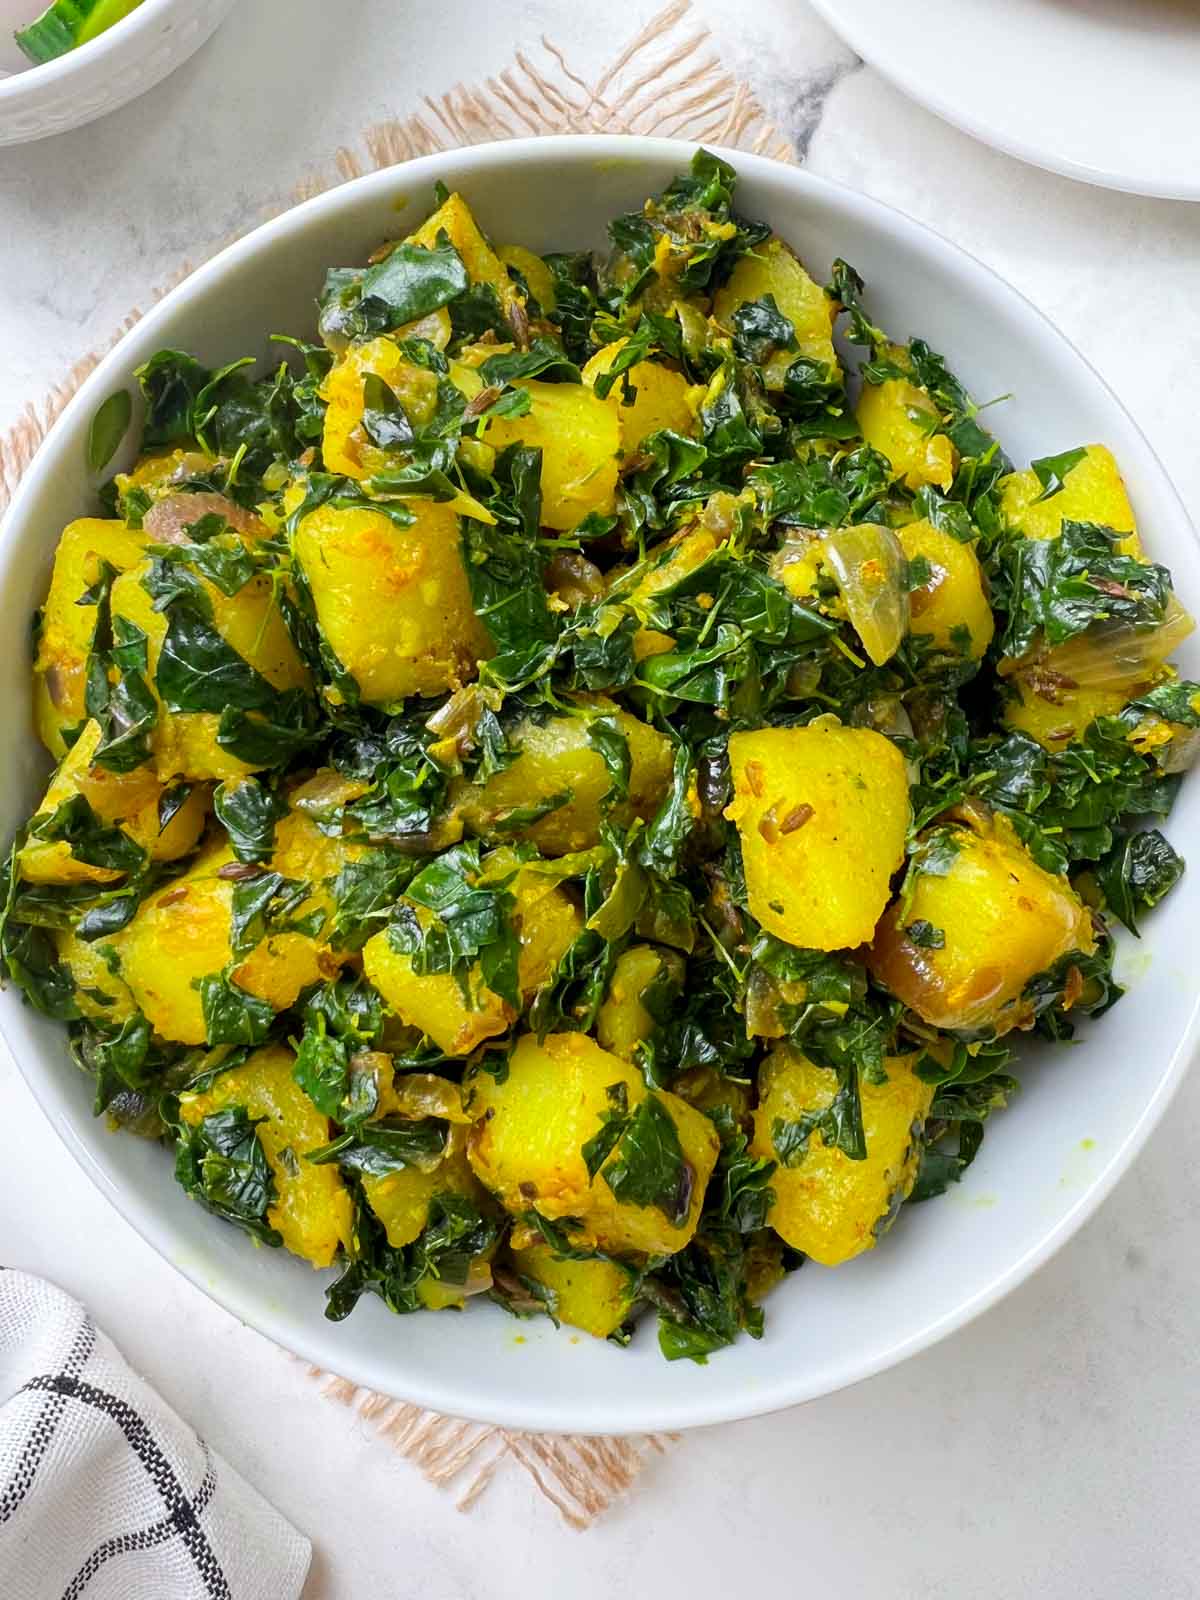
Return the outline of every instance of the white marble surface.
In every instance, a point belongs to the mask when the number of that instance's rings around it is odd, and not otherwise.
[[[706,1598],[753,1587],[927,1600],[1036,1596],[1041,1600],[1183,1600],[1198,1593],[1200,1433],[1196,1356],[1200,1285],[1194,1174],[1200,1165],[1200,1078],[1192,1077],[1132,1174],[1084,1231],[1037,1277],[980,1322],[898,1370],[792,1413],[692,1435],[648,1471],[633,1500],[583,1536],[570,1533],[518,1472],[501,1480],[468,1519],[313,1387],[298,1366],[190,1288],[140,1242],[76,1170],[7,1062],[0,1064],[0,1259],[47,1273],[85,1300],[137,1367],[315,1541],[308,1600],[606,1597],[631,1590]],[[246,0],[218,37],[170,81],[103,124],[32,147],[0,152],[0,429],[188,259],[254,222],[371,120],[414,108],[420,96],[493,72],[546,31],[580,64],[612,53],[612,14],[538,0],[400,6],[396,0]],[[954,133],[858,67],[798,0],[699,0],[729,62],[750,79],[816,171],[854,184],[922,219],[992,264],[1044,307],[1125,398],[1190,503],[1200,499],[1192,388],[1200,208],[1089,190],[1014,163]],[[622,35],[653,12],[638,0],[623,9]]]

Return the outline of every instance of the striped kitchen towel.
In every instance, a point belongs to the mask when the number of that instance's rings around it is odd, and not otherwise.
[[[311,1561],[311,1545],[195,1434],[127,1364],[79,1303],[39,1277],[15,1270],[0,1270],[0,1595],[9,1600],[296,1600]]]

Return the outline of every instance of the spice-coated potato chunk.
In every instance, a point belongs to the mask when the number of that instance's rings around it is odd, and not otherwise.
[[[428,1171],[415,1165],[378,1175],[364,1174],[361,1182],[366,1200],[384,1226],[389,1244],[395,1248],[401,1248],[416,1240],[427,1225],[432,1201],[440,1194],[464,1195],[476,1200],[483,1192],[467,1160],[465,1130],[460,1127],[451,1127],[442,1159]]]
[[[712,1121],[669,1092],[658,1092],[654,1116],[669,1118],[682,1153],[687,1210],[678,1226],[658,1204],[620,1203],[606,1182],[605,1175],[622,1156],[620,1143],[590,1181],[581,1147],[600,1131],[612,1106],[608,1090],[622,1084],[630,1112],[636,1112],[648,1096],[641,1074],[582,1033],[549,1035],[540,1043],[530,1034],[519,1039],[502,1082],[481,1072],[468,1107],[479,1117],[470,1138],[470,1159],[477,1175],[511,1213],[535,1208],[549,1219],[579,1218],[584,1238],[605,1249],[673,1253],[686,1246],[697,1226],[704,1190],[717,1159],[719,1143]]]
[[[364,409],[364,380],[369,374],[380,378],[398,399],[410,423],[416,428],[428,423],[437,406],[437,375],[408,361],[395,340],[381,336],[364,344],[352,345],[331,368],[322,385],[322,396],[327,402],[323,431],[322,452],[326,470],[362,480],[388,467],[388,454],[372,443],[361,427]]]
[[[496,290],[503,308],[524,299],[499,258],[488,243],[467,204],[456,191],[405,241],[431,250],[438,244],[438,235],[444,231],[460,256],[472,283],[489,285]]]
[[[100,580],[102,562],[121,572],[141,562],[145,538],[117,520],[82,518],[66,526],[56,550],[50,587],[40,623],[34,669],[34,717],[38,735],[56,759],[63,757],[69,745],[64,732],[78,728],[85,720],[85,682],[86,664],[97,622],[97,606],[77,603]]]
[[[467,996],[458,977],[449,972],[417,974],[410,953],[395,949],[385,928],[369,940],[363,950],[364,972],[398,1018],[430,1037],[448,1056],[466,1055],[485,1039],[504,1033],[514,1019],[511,1007],[487,986],[477,963],[466,976]],[[563,890],[532,870],[519,872],[511,888],[516,901],[512,916],[521,946],[518,962],[518,983],[524,999],[529,1000],[549,978],[583,927],[582,913]],[[424,925],[433,915],[420,906],[413,908]]]
[[[1002,719],[1006,727],[1028,734],[1050,751],[1057,751],[1081,736],[1096,718],[1116,715],[1139,690],[1135,688],[1071,687],[1048,681],[1042,693],[1020,673],[1007,680]]]
[[[198,982],[223,971],[232,960],[233,907],[236,884],[247,879],[228,846],[216,839],[204,847],[185,873],[146,897],[128,927],[112,941],[120,953],[122,976],[156,1032],[166,1039],[192,1045],[206,1042],[205,1024]],[[292,1005],[305,987],[336,975],[349,954],[331,947],[327,926],[320,931],[269,931],[233,964],[230,981],[278,1011]],[[331,909],[328,883],[346,861],[361,858],[366,847],[327,836],[308,818],[293,810],[276,824],[275,848],[268,867],[292,881],[309,884],[311,892],[286,918],[294,922]]]
[[[160,824],[158,807],[165,791],[149,762],[126,773],[115,773],[90,761],[100,741],[100,727],[91,720],[57,769],[38,811],[48,816],[79,794],[83,796],[102,826],[118,828],[153,861],[172,861],[190,852],[203,829],[208,806],[207,789],[195,787],[163,828]],[[30,882],[49,883],[112,882],[124,875],[119,871],[85,862],[66,840],[42,841],[34,838],[19,853],[21,875]]]
[[[1090,914],[1068,883],[1040,867],[999,818],[987,832],[959,826],[934,830],[913,857],[901,894],[880,925],[868,961],[875,978],[932,1026],[949,1030],[994,1030],[997,1034],[1031,1024],[1033,1011],[1021,995],[1030,980],[1072,952],[1091,953],[1095,947]]]
[[[613,720],[628,743],[631,761],[629,796],[607,813],[618,826],[628,826],[636,816],[648,820],[657,809],[671,781],[673,751],[667,737],[635,717],[603,700],[587,703],[586,714],[551,717],[542,723],[529,719],[518,724],[509,737],[521,752],[512,764],[492,777],[481,787],[463,790],[460,810],[467,828],[485,838],[512,812],[560,796],[570,798],[538,820],[515,830],[503,830],[508,836],[531,840],[543,854],[557,856],[596,845],[604,816],[603,803],[613,782],[599,750],[589,741],[588,726],[595,715]]]
[[[256,1051],[241,1065],[220,1074],[206,1091],[180,1095],[180,1116],[189,1126],[196,1126],[209,1114],[231,1107],[243,1106],[251,1120],[261,1119],[256,1131],[274,1178],[275,1198],[267,1213],[267,1220],[280,1234],[286,1248],[318,1268],[329,1267],[339,1247],[351,1243],[352,1211],[350,1196],[335,1164],[312,1164],[304,1159],[305,1154],[329,1142],[329,1120],[319,1113],[291,1075],[295,1057],[285,1046],[271,1045]]]
[[[217,780],[243,776],[252,768],[217,744],[220,715],[214,712],[177,712],[166,709],[156,689],[156,676],[168,625],[166,616],[157,610],[142,581],[149,570],[149,562],[121,575],[111,587],[112,618],[123,617],[147,635],[148,683],[160,706],[152,740],[155,763],[160,779]],[[271,577],[260,573],[231,597],[204,578],[197,579],[211,605],[213,628],[233,650],[277,691],[307,688],[311,679],[289,633]]]
[[[58,960],[70,973],[75,989],[74,1000],[82,1015],[93,1021],[119,1025],[134,1014],[136,1006],[125,982],[112,967],[119,964],[119,958],[110,963],[113,953],[110,945],[104,941],[88,942],[81,940],[69,929],[55,931],[53,936]]]
[[[913,1071],[916,1055],[886,1058],[887,1082],[877,1085],[860,1073],[858,1080],[867,1157],[857,1161],[814,1131],[794,1166],[779,1165],[770,1182],[776,1197],[767,1222],[788,1244],[825,1266],[834,1266],[874,1247],[911,1191],[919,1164],[922,1128],[931,1106],[932,1086],[921,1081]],[[830,1106],[838,1090],[838,1075],[786,1046],[774,1050],[761,1067],[751,1151],[758,1156],[778,1161],[774,1125],[793,1123]]]
[[[739,306],[772,295],[778,308],[792,323],[797,349],[775,352],[764,369],[767,388],[781,389],[788,366],[801,357],[826,365],[835,374],[840,370],[832,338],[835,306],[823,289],[811,278],[797,257],[781,239],[772,238],[738,262],[727,284],[715,296],[713,310],[717,319],[727,325]]]
[[[457,515],[448,506],[430,501],[412,501],[412,524],[402,527],[385,514],[366,509],[317,508],[301,520],[294,537],[294,552],[311,590],[319,624],[336,658],[355,680],[363,698],[369,704],[391,707],[411,695],[436,695],[475,677],[478,661],[492,655],[491,641],[475,613],[461,556]]]
[[[692,389],[683,375],[660,363],[643,360],[618,378],[606,397],[606,403],[617,412],[620,424],[621,447],[627,460],[633,457],[644,439],[651,434],[665,429],[687,436],[695,433],[697,425],[696,415],[689,401]],[[582,375],[584,384],[594,388],[596,379],[610,369],[627,340],[620,339],[601,348],[585,365]]]
[[[724,814],[736,824],[741,841],[751,912],[769,932],[798,947],[826,950],[848,948],[870,940],[888,899],[891,876],[902,863],[910,814],[907,777],[903,756],[887,738],[870,730],[845,728],[828,719],[805,726],[733,734],[728,743],[735,798]]]
[[[556,1320],[602,1339],[612,1334],[628,1319],[634,1300],[636,1278],[634,1273],[616,1262],[601,1258],[578,1260],[559,1258],[548,1244],[540,1243],[511,1251],[512,1265],[519,1276],[539,1287],[547,1309]]]
[[[972,546],[921,519],[896,530],[896,536],[910,564],[922,557],[931,569],[928,580],[909,592],[911,632],[914,636],[927,635],[942,651],[956,651],[978,661],[985,654],[994,634],[994,618],[985,589],[981,567]]]
[[[683,977],[683,961],[677,952],[650,945],[634,945],[622,952],[615,963],[605,999],[597,1015],[596,1036],[603,1047],[626,1060],[633,1061],[638,1044],[653,1035],[658,1024],[646,1004],[647,992],[657,988],[670,992],[672,985],[677,993]]]
[[[1032,539],[1056,539],[1065,520],[1094,523],[1128,535],[1119,547],[1122,553],[1140,556],[1142,552],[1129,499],[1117,464],[1108,448],[1100,444],[1085,447],[1082,459],[1062,476],[1062,488],[1048,496],[1039,477],[1032,469],[1007,475],[999,484],[1001,513],[1007,522]]]
[[[513,444],[541,448],[541,523],[552,530],[569,531],[592,512],[607,516],[614,509],[621,445],[621,424],[617,408],[598,398],[587,385],[523,380],[514,386],[529,393],[532,408],[523,416],[489,418],[481,435],[497,452]]]
[[[896,475],[912,491],[930,483],[948,491],[952,484],[956,463],[954,446],[945,435],[933,432],[941,419],[926,392],[905,379],[890,378],[879,384],[864,382],[856,410],[858,424],[864,440],[888,459]]]

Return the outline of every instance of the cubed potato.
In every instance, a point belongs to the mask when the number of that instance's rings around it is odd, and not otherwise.
[[[930,566],[929,581],[910,592],[911,633],[915,636],[929,636],[940,650],[959,653],[959,630],[965,629],[968,636],[963,642],[960,652],[978,661],[985,654],[994,634],[994,617],[985,591],[982,571],[973,547],[922,519],[896,530],[896,535],[909,562],[923,556]]]
[[[387,707],[397,705],[410,695],[436,695],[475,678],[478,662],[493,654],[490,638],[475,613],[461,555],[457,515],[446,504],[413,500],[409,506],[415,521],[401,528],[387,516],[370,510],[319,507],[301,520],[294,537],[294,552],[310,587],[320,626],[339,663],[353,676],[366,703]]]
[[[1042,483],[1032,469],[1007,475],[999,484],[1001,514],[1008,523],[1032,539],[1057,538],[1064,520],[1095,523],[1127,535],[1118,548],[1124,553],[1140,556],[1143,550],[1137,534],[1133,512],[1118,466],[1108,447],[1096,444],[1087,446],[1083,458],[1063,476],[1063,488],[1045,499]]]
[[[430,249],[437,245],[439,233],[444,231],[460,255],[472,283],[489,285],[494,288],[505,308],[524,299],[499,258],[488,243],[463,197],[455,191],[406,241]]]
[[[939,416],[933,402],[925,391],[905,379],[890,378],[879,384],[864,381],[856,410],[859,427],[865,441],[887,458],[897,476],[913,492],[926,484],[949,491],[956,468],[956,453],[949,437],[933,431],[939,425]]]
[[[388,453],[373,445],[361,427],[364,405],[364,379],[368,374],[380,378],[394,392],[411,424],[418,428],[429,422],[437,407],[437,378],[434,373],[407,360],[397,344],[392,338],[380,337],[363,344],[351,345],[331,368],[322,385],[322,395],[326,402],[322,450],[326,470],[362,480],[386,469],[389,462]]]
[[[101,823],[119,828],[154,861],[171,861],[188,853],[195,845],[204,826],[210,798],[206,786],[195,787],[163,829],[159,823],[159,803],[165,790],[152,764],[146,763],[128,773],[115,773],[91,763],[100,739],[100,727],[91,720],[58,768],[37,811],[47,815],[78,794],[82,794]],[[124,874],[78,860],[67,841],[44,842],[33,839],[19,853],[21,875],[29,881],[41,883],[114,882]]]
[[[695,1232],[706,1186],[718,1156],[719,1141],[712,1121],[667,1091],[657,1095],[673,1123],[692,1178],[688,1213],[677,1227],[657,1205],[620,1204],[606,1183],[603,1172],[621,1155],[619,1146],[590,1182],[581,1147],[599,1132],[610,1106],[607,1089],[624,1084],[630,1110],[635,1110],[648,1095],[642,1074],[582,1033],[550,1034],[540,1043],[530,1034],[517,1041],[503,1082],[481,1072],[475,1079],[469,1107],[479,1118],[470,1136],[470,1158],[476,1174],[509,1211],[519,1214],[533,1207],[550,1219],[572,1217],[582,1222],[582,1239],[606,1250],[670,1254],[684,1247]]]
[[[362,1179],[363,1191],[369,1205],[384,1226],[389,1244],[400,1249],[416,1240],[428,1224],[431,1202],[440,1194],[454,1194],[477,1199],[484,1193],[467,1160],[465,1128],[451,1127],[443,1159],[428,1172],[416,1166],[406,1167],[380,1176],[365,1174]]]
[[[813,280],[788,245],[775,236],[738,262],[727,284],[714,297],[713,311],[717,319],[728,326],[737,307],[772,294],[779,310],[792,322],[798,349],[775,352],[765,367],[767,388],[781,389],[788,366],[801,357],[826,365],[835,376],[840,370],[832,336],[836,308],[821,286]]]
[[[255,577],[231,598],[204,579],[199,580],[212,605],[213,627],[236,652],[278,691],[309,688],[310,678],[289,633],[271,578],[265,574]],[[160,779],[219,780],[243,776],[253,769],[216,743],[220,715],[207,712],[176,713],[167,711],[161,702],[152,741],[155,763]],[[111,599],[112,617],[123,617],[147,634],[148,685],[157,697],[155,677],[168,625],[166,615],[156,610],[141,581],[149,569],[148,563],[124,573],[113,583]]]
[[[891,741],[872,730],[841,727],[830,717],[805,726],[733,734],[728,743],[735,798],[724,814],[738,826],[751,911],[766,930],[794,946],[824,950],[848,948],[870,940],[888,899],[890,879],[902,863],[910,817],[907,774],[903,757]]]
[[[961,825],[937,830],[913,858],[901,893],[880,924],[868,960],[875,978],[932,1026],[946,1030],[1004,1032],[1032,1024],[1032,1009],[1021,997],[1030,980],[1072,952],[1090,953],[1096,949],[1090,914],[1065,878],[1051,874],[1038,865],[1002,819],[982,831]]]
[[[548,1310],[562,1323],[603,1339],[615,1332],[629,1317],[635,1297],[636,1274],[618,1263],[604,1259],[575,1260],[559,1258],[548,1244],[541,1243],[511,1251],[512,1264],[518,1275],[533,1282],[549,1293]]]
[[[601,1046],[626,1060],[634,1060],[638,1045],[652,1035],[658,1025],[644,1002],[645,993],[653,985],[681,985],[684,972],[684,962],[678,953],[650,945],[634,945],[622,952],[614,966],[605,998],[597,1014],[596,1035]]]
[[[696,413],[690,401],[694,391],[682,374],[660,363],[643,360],[617,379],[606,398],[606,403],[617,412],[620,426],[621,447],[627,461],[635,455],[644,439],[653,433],[666,429],[689,437],[697,431]],[[593,388],[597,378],[608,371],[628,340],[620,339],[601,348],[584,366],[583,383]]]
[[[482,788],[464,788],[459,808],[467,829],[485,838],[496,832],[496,825],[512,812],[569,792],[573,798],[538,820],[506,835],[532,841],[543,854],[556,856],[591,847],[599,842],[603,800],[611,787],[611,777],[601,755],[588,740],[588,722],[593,715],[614,719],[628,742],[631,760],[629,796],[608,814],[618,826],[628,826],[636,816],[648,820],[657,809],[671,782],[673,749],[666,736],[599,697],[581,703],[587,714],[553,717],[543,722],[525,719],[509,735],[521,753],[509,767],[491,777]]]
[[[70,972],[75,988],[75,1001],[82,1015],[93,1021],[119,1025],[131,1017],[137,1008],[123,979],[110,963],[111,949],[106,941],[84,942],[68,929],[54,931],[53,937],[58,959]]]
[[[100,580],[102,562],[121,573],[138,564],[143,556],[144,537],[116,520],[83,518],[68,524],[59,542],[37,642],[33,682],[34,718],[38,735],[54,757],[60,760],[69,748],[64,732],[78,728],[85,720],[85,671],[98,616],[97,607],[78,605],[79,599]]]
[[[294,1054],[283,1045],[269,1045],[253,1053],[243,1064],[218,1075],[206,1091],[180,1095],[180,1116],[189,1126],[197,1126],[207,1115],[231,1107],[243,1106],[251,1119],[263,1119],[255,1130],[274,1176],[275,1200],[268,1210],[267,1221],[279,1232],[286,1248],[318,1268],[330,1267],[339,1248],[352,1242],[352,1201],[335,1163],[312,1165],[303,1156],[329,1142],[331,1127],[292,1078]]]
[[[531,408],[523,417],[488,417],[481,435],[497,452],[513,444],[542,448],[541,525],[556,531],[571,531],[590,513],[606,515],[614,510],[621,446],[621,424],[617,409],[599,398],[585,384],[553,383],[530,379],[514,385],[530,394]]]
[[[385,929],[368,940],[363,950],[364,972],[398,1018],[430,1037],[448,1056],[466,1055],[485,1039],[498,1036],[507,1030],[516,1016],[509,1004],[487,987],[477,963],[467,975],[467,996],[458,978],[450,973],[415,973],[411,956],[394,948]],[[583,928],[583,915],[565,891],[534,871],[520,872],[511,887],[516,900],[512,916],[521,945],[518,966],[518,981],[524,1001],[531,1000],[539,987],[551,978],[559,962]],[[416,906],[417,919],[427,926],[433,914]]]
[[[1049,751],[1057,751],[1081,737],[1096,717],[1115,716],[1138,691],[1135,687],[1119,689],[1070,687],[1062,687],[1046,676],[1043,691],[1018,673],[1008,680],[1001,714],[1005,727],[1028,734]]]
[[[465,1056],[484,1040],[504,1034],[515,1016],[511,1007],[485,984],[477,965],[465,975],[466,995],[457,976],[449,972],[415,973],[411,955],[393,948],[386,929],[369,938],[362,951],[364,973],[396,1016],[430,1038],[448,1056]],[[421,926],[427,926],[434,918],[423,908],[415,908]]]
[[[835,1266],[873,1248],[910,1192],[919,1166],[922,1127],[930,1109],[933,1088],[914,1075],[915,1055],[887,1057],[887,1082],[877,1085],[860,1073],[859,1085],[866,1150],[865,1160],[853,1160],[835,1145],[826,1145],[817,1131],[811,1135],[806,1152],[795,1167],[778,1166],[769,1183],[776,1197],[768,1217],[769,1225],[790,1245],[824,1266]],[[831,1105],[838,1088],[837,1072],[818,1065],[788,1046],[774,1050],[760,1069],[759,1104],[754,1116],[753,1155],[778,1160],[773,1134],[775,1121],[793,1122]]]
[[[218,838],[206,844],[184,874],[146,897],[128,927],[111,941],[120,953],[122,974],[143,1013],[163,1038],[191,1045],[207,1042],[198,983],[202,978],[222,972],[231,960],[232,908],[237,869],[231,849]],[[235,964],[230,975],[236,985],[280,1011],[292,1005],[305,987],[335,976],[349,956],[329,943],[328,916],[332,906],[327,883],[346,861],[359,858],[366,847],[327,836],[307,817],[293,811],[276,823],[275,850],[267,867],[297,881],[309,882],[312,892],[297,908],[290,920],[303,919],[318,910],[326,912],[326,927],[314,936],[296,930],[269,934]]]

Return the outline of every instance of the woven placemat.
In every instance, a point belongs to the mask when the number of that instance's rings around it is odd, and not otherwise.
[[[652,134],[751,150],[793,162],[794,149],[767,117],[748,87],[724,69],[706,27],[694,16],[689,0],[677,0],[653,18],[599,74],[576,68],[553,41],[543,36],[539,47],[517,51],[508,68],[476,87],[458,84],[410,113],[367,128],[357,146],[337,149],[326,170],[313,173],[296,189],[295,200],[305,199],[355,177],[422,155],[508,138],[579,133]],[[569,1525],[582,1530],[632,1486],[648,1460],[663,1452],[676,1436],[659,1434],[620,1438],[527,1434],[444,1417],[308,1367],[326,1396],[353,1409],[375,1434],[438,1486],[454,1490],[460,1510],[473,1506],[503,1466],[522,1468]],[[29,403],[14,429],[0,439],[0,512],[53,421],[102,356],[141,318],[141,310],[133,309],[104,349],[84,355],[41,403]],[[187,261],[159,294],[185,278],[199,262]],[[208,259],[230,240],[218,240],[197,259]]]

